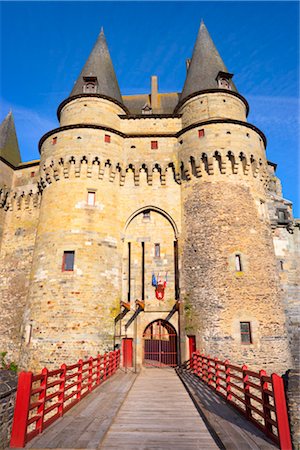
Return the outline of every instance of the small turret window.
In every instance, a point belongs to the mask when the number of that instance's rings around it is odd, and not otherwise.
[[[142,110],[142,114],[152,114],[152,109],[150,105],[146,103],[143,107]]]
[[[198,129],[198,136],[199,138],[203,138],[205,135],[205,130],[204,129],[200,129],[199,131]]]
[[[106,143],[110,143],[111,141],[111,136],[109,135],[105,135],[104,138],[104,140]]]
[[[55,145],[57,142],[57,137],[53,137],[52,140],[52,145]]]
[[[84,93],[97,93],[98,82],[97,81],[97,77],[83,77],[84,81],[83,90]]]
[[[226,72],[224,72],[220,71],[217,76],[216,79],[217,83],[219,88],[231,90],[232,88],[231,83],[230,81],[233,76],[234,75]]]
[[[151,149],[158,149],[158,141],[151,141]]]
[[[95,205],[95,201],[96,195],[95,191],[90,191],[89,189],[87,197],[87,203],[89,206],[93,206]]]

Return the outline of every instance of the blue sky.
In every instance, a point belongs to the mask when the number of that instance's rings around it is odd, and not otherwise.
[[[185,61],[191,54],[202,17],[229,71],[235,74],[234,81],[240,93],[246,97],[250,104],[249,122],[253,123],[266,134],[268,141],[267,153],[268,159],[278,164],[277,174],[282,180],[284,196],[294,202],[294,215],[300,217],[297,181],[299,170],[299,111],[298,107],[299,85],[299,3],[286,1],[246,2],[29,2],[0,2],[1,37],[0,72],[0,121],[12,109],[14,114],[23,162],[39,158],[37,143],[44,133],[57,126],[56,109],[60,102],[67,97],[103,25],[122,94],[149,92],[150,75],[156,74],[159,78],[159,88],[161,92],[182,91],[185,75]]]

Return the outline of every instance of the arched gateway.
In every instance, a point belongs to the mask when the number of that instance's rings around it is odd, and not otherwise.
[[[150,323],[145,329],[143,336],[144,345],[143,364],[145,366],[163,367],[168,366],[173,367],[177,365],[177,334],[175,328],[167,321],[159,319]]]

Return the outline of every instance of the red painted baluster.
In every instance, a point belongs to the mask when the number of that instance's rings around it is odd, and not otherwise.
[[[247,419],[250,419],[252,414],[251,411],[251,398],[249,397],[250,391],[250,387],[248,383],[249,381],[249,376],[247,373],[248,369],[247,365],[243,365],[242,367],[243,385],[244,392],[245,406],[245,410]]]
[[[32,372],[20,372],[18,379],[18,383],[16,399],[13,422],[10,444],[10,448],[24,447],[26,443],[27,429],[27,425],[29,409],[31,393],[32,381],[33,376]]]
[[[108,376],[109,378],[112,374],[112,369],[113,363],[112,356],[112,352],[109,352],[109,361],[108,372]]]
[[[231,381],[230,372],[230,368],[228,367],[230,363],[229,360],[227,360],[223,363],[225,364],[226,382],[226,391],[227,401],[229,401],[229,403],[232,399],[231,391],[231,387],[229,384]]]
[[[219,360],[216,358],[214,359],[215,363],[215,373],[216,381],[215,390],[219,392],[221,390],[220,385],[220,369]]]
[[[283,450],[292,450],[291,436],[289,424],[285,393],[283,379],[276,374],[272,374],[271,378],[272,380],[274,399],[278,428],[280,447]]]
[[[105,353],[103,357],[103,380],[105,381],[107,377],[107,353]]]
[[[93,374],[93,357],[90,357],[89,360],[88,378],[88,390],[90,391],[92,390]]]
[[[211,362],[210,356],[208,354],[207,361],[207,368],[208,380],[208,384],[209,386],[213,386],[213,372]]]
[[[61,367],[61,371],[59,389],[59,393],[60,391],[58,398],[59,404],[60,402],[58,409],[59,415],[62,416],[64,412],[64,400],[65,392],[66,372],[66,364],[62,364]]]
[[[45,405],[45,399],[47,391],[48,374],[48,370],[47,368],[43,368],[42,370],[42,374],[43,376],[41,380],[40,386],[42,390],[39,394],[39,401],[40,403],[38,407],[37,412],[38,416],[40,416],[36,423],[36,430],[37,428],[40,434],[43,430],[44,415]]]
[[[207,383],[207,359],[205,355],[203,353],[202,358],[202,377],[203,381]]]
[[[192,368],[193,373],[196,375],[198,375],[198,351],[197,351],[193,353]]]
[[[99,353],[97,356],[97,364],[96,368],[97,366],[96,375],[96,384],[99,385],[100,383],[100,372],[101,356]]]
[[[78,368],[78,372],[77,381],[78,381],[77,388],[77,392],[76,397],[79,402],[81,398],[82,386],[82,370],[83,362],[81,358],[78,362],[79,366]]]
[[[113,375],[116,371],[117,363],[117,355],[115,350],[113,353]]]
[[[268,389],[268,384],[264,379],[267,375],[267,374],[265,370],[260,370],[259,374],[262,394],[263,408],[264,418],[264,422],[265,432],[268,434],[273,432],[271,423],[266,419],[271,419],[271,412],[269,408],[268,407],[270,404],[270,399],[268,393],[266,392]]]

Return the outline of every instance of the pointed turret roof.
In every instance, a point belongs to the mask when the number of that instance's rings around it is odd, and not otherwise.
[[[70,97],[83,93],[84,77],[97,77],[98,86],[97,93],[110,97],[122,103],[122,99],[118,83],[104,34],[103,27],[95,44],[80,74],[70,95]]]
[[[17,166],[21,162],[21,158],[16,132],[13,116],[11,110],[3,121],[0,126],[0,156],[12,165]]]
[[[229,73],[212,40],[206,27],[202,20],[201,23],[195,44],[191,61],[188,70],[183,90],[180,97],[180,101],[182,101],[187,97],[192,94],[199,91],[219,88],[216,79],[220,71],[221,72]],[[231,83],[232,90],[236,92],[236,88],[232,82]]]

